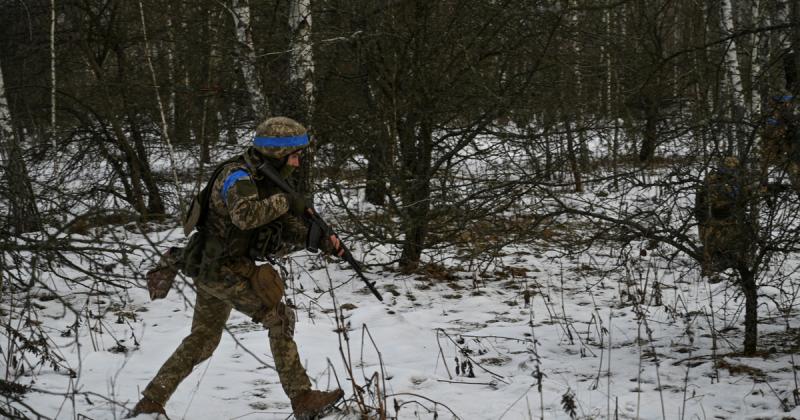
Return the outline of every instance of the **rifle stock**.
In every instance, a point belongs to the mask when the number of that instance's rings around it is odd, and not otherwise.
[[[364,274],[359,263],[338,236],[320,216],[310,203],[306,203],[306,213],[303,218],[309,225],[309,241],[307,249],[313,252],[317,252],[318,244],[324,239],[333,235],[339,240],[340,248],[343,252],[341,258],[347,262],[378,300],[382,302],[383,298],[375,287],[375,282],[371,282]],[[283,179],[265,162],[258,166],[257,170],[287,194],[296,194],[289,184]]]

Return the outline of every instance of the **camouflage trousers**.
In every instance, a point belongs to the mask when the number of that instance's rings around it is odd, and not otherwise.
[[[698,226],[700,239],[703,246],[703,261],[701,262],[703,274],[708,275],[721,272],[727,269],[736,267],[740,262],[748,264],[752,251],[752,237],[746,228],[737,225],[735,221],[729,220],[712,220],[707,223]]]
[[[161,368],[143,392],[144,396],[164,406],[179,384],[192,372],[193,368],[210,357],[220,342],[226,322],[233,308],[252,317],[254,321],[261,322],[268,330],[269,341],[279,379],[286,394],[291,399],[301,392],[311,388],[310,381],[300,359],[293,336],[295,318],[292,309],[280,302],[283,292],[283,284],[277,272],[268,265],[256,267],[251,260],[223,266],[220,281],[205,281],[201,278],[195,279],[196,289],[196,300],[190,334],[186,337]],[[273,298],[268,299],[253,286],[266,279],[271,281]]]

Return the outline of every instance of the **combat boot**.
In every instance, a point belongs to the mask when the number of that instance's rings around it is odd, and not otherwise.
[[[314,419],[330,410],[338,400],[344,396],[344,392],[340,389],[329,391],[307,390],[300,393],[291,400],[294,416],[299,420],[309,420]]]
[[[143,397],[136,405],[131,412],[126,418],[132,418],[137,416],[140,414],[160,414],[166,417],[166,413],[163,405],[147,397]]]

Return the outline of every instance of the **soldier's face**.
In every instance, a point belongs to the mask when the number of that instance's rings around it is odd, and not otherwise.
[[[287,156],[287,165],[292,166],[290,167],[298,168],[300,165],[300,152],[295,152]]]

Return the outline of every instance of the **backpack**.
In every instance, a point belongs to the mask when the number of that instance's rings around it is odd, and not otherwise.
[[[204,269],[203,257],[206,246],[206,233],[204,229],[207,217],[210,199],[214,182],[221,172],[224,167],[230,163],[241,161],[241,157],[237,157],[228,160],[217,166],[204,188],[197,194],[193,198],[184,214],[183,223],[184,234],[190,237],[183,251],[182,258],[181,271],[190,277],[197,277]]]
[[[216,167],[205,187],[197,194],[193,198],[184,214],[183,223],[184,235],[189,236],[196,228],[199,232],[205,226],[211,194],[211,190],[216,179],[222,171],[223,168],[230,163],[241,161],[240,157],[227,160]]]

